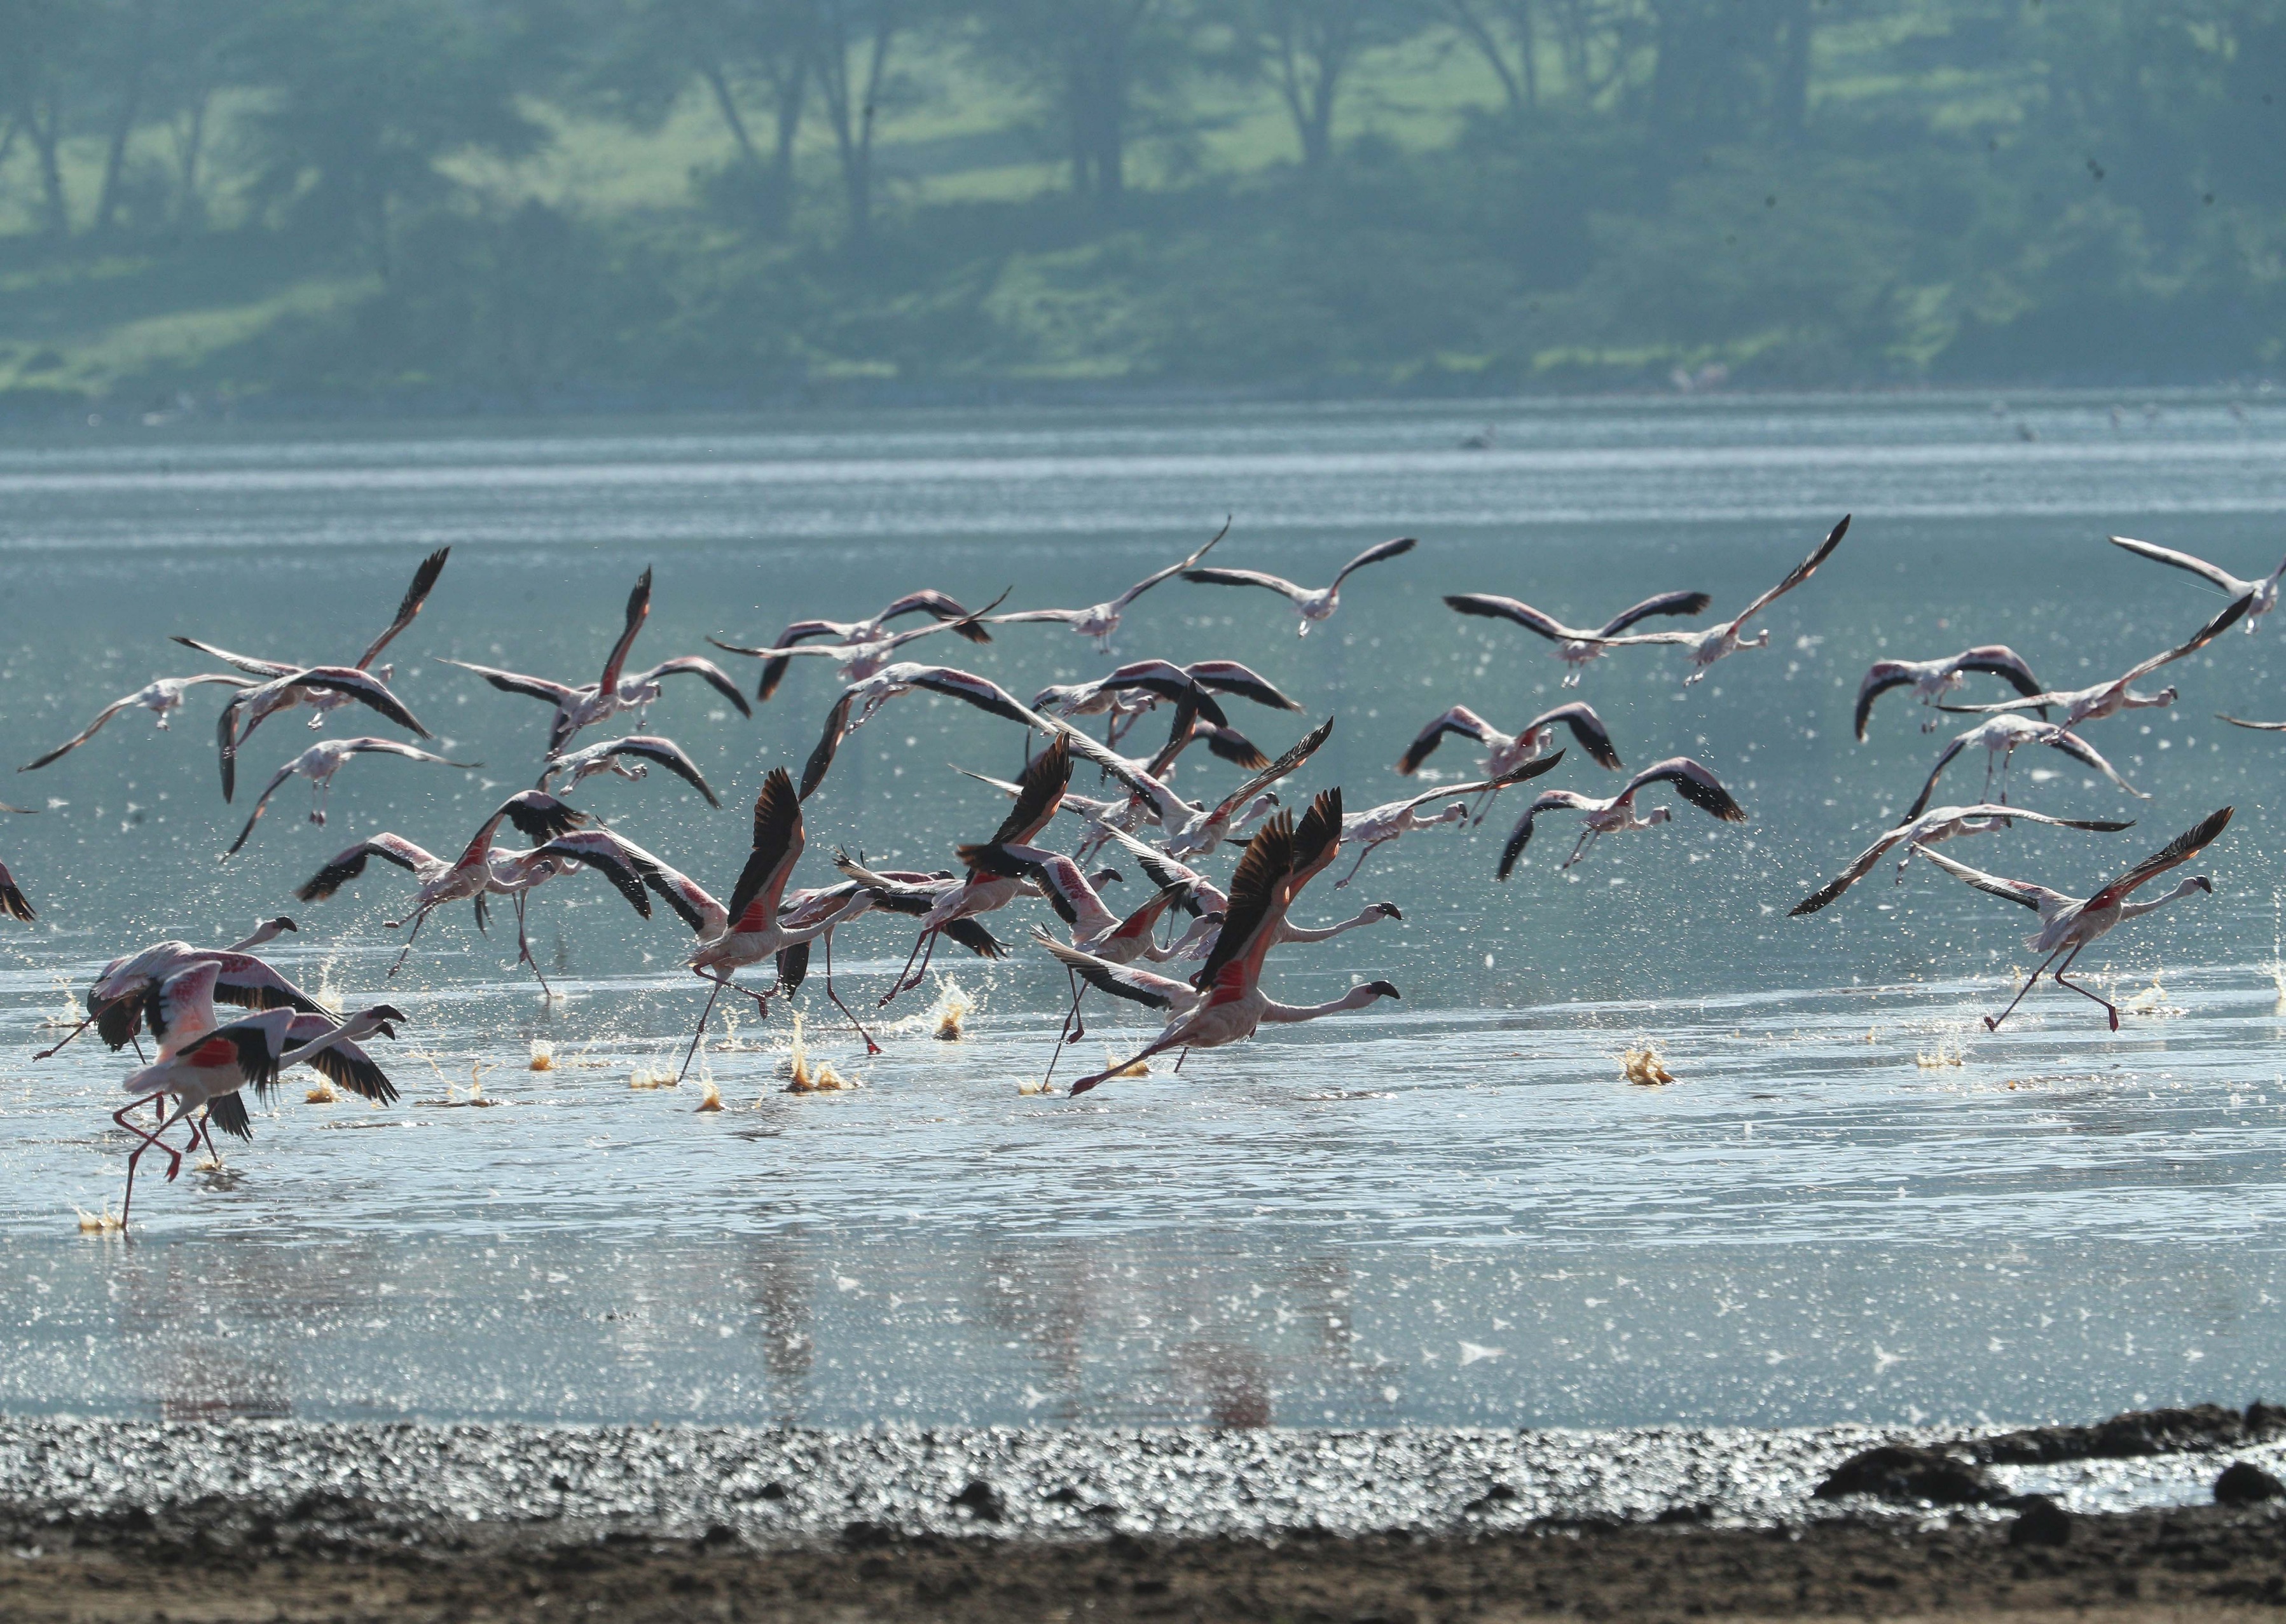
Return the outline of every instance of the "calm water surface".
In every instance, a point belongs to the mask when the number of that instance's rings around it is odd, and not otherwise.
[[[2108,939],[2091,968],[2140,1008],[2114,1037],[2090,1005],[2041,991],[1997,1038],[1976,1018],[2004,1002],[2032,918],[1917,866],[1899,887],[1884,871],[1814,920],[1784,916],[1912,798],[1942,741],[1896,696],[1854,745],[1849,706],[1867,662],[2006,641],[2058,687],[2098,680],[2186,635],[2216,604],[2198,583],[2105,548],[2106,532],[2147,534],[2255,576],[2286,549],[2286,406],[2174,396],[2114,420],[2103,398],[1926,398],[974,413],[410,430],[114,431],[0,445],[0,748],[27,761],[151,676],[206,668],[169,632],[281,658],[353,658],[430,547],[455,548],[430,609],[396,648],[398,690],[477,775],[368,759],[343,770],[323,830],[289,786],[239,860],[215,863],[245,812],[219,802],[206,690],[164,735],[137,712],[0,797],[46,809],[0,830],[42,921],[1,937],[0,1405],[17,1410],[604,1419],[1572,1424],[2091,1416],[2134,1403],[2273,1392],[2286,1329],[2280,1235],[2279,737],[2220,728],[2213,712],[2286,718],[2275,624],[2171,669],[2181,702],[2088,728],[2148,801],[2024,753],[2016,796],[2061,816],[2138,817],[2123,837],[2025,830],[1950,848],[1965,860],[2081,893],[2225,801],[2240,816],[2203,863],[2218,891]],[[1337,729],[1297,787],[1342,784],[1352,810],[1412,792],[1390,766],[1423,721],[1458,701],[1509,727],[1565,698],[1543,643],[1443,610],[1442,592],[1501,591],[1587,623],[1655,588],[1701,587],[1731,611],[1795,563],[1843,510],[1857,521],[1831,564],[1767,616],[1774,641],[1686,690],[1671,651],[1627,650],[1583,683],[1631,767],[1687,753],[1714,766],[1753,814],[1738,830],[1689,812],[1556,872],[1573,831],[1555,822],[1510,883],[1491,879],[1509,817],[1413,836],[1297,911],[1317,921],[1387,898],[1407,917],[1272,960],[1275,991],[1307,1002],[1385,976],[1405,998],[1068,1100],[1019,1093],[1044,1067],[1065,984],[1036,954],[950,963],[868,1061],[815,990],[801,997],[810,1051],[864,1084],[830,1097],[784,1093],[783,1016],[703,1055],[725,1109],[632,1080],[674,1061],[697,1013],[681,928],[577,876],[534,898],[533,942],[564,998],[543,1003],[506,934],[440,915],[400,975],[384,981],[407,878],[381,867],[327,904],[289,894],[333,850],[382,828],[443,849],[536,769],[546,713],[435,662],[443,654],[590,681],[642,567],[658,578],[638,664],[934,584],[966,599],[1065,605],[1100,599],[1235,518],[1220,558],[1319,581],[1366,542],[1417,533],[1417,554],[1353,577],[1337,619],[1305,640],[1267,595],[1171,584],[1139,602],[1119,653],[1245,658],[1312,711],[1233,717],[1273,753],[1327,713]],[[86,1043],[31,1064],[66,994],[105,959],[162,934],[216,942],[280,910],[302,921],[279,962],[355,1005],[385,995],[414,1017],[385,1059],[406,1096],[388,1110],[280,1095],[226,1170],[144,1186],[136,1242],[79,1234],[75,1211],[116,1202],[124,1142],[106,1120],[128,1062]],[[814,878],[836,844],[933,867],[1003,810],[950,764],[1004,772],[1021,758],[1013,729],[951,706],[906,698],[855,737],[808,812]],[[761,774],[807,753],[835,685],[811,660],[748,722],[693,682],[653,711],[724,793],[718,813],[671,781],[590,780],[579,800],[713,887],[732,882]],[[1060,628],[1021,627],[984,649],[922,644],[1023,693],[1108,664]],[[870,1002],[910,941],[878,918],[845,936],[835,970]],[[254,786],[311,737],[291,718],[257,734],[241,774]],[[1146,1037],[1152,1023],[1101,1009],[1068,1068]],[[1678,1083],[1630,1087],[1620,1052],[1658,1041]],[[1548,782],[1607,794],[1612,779],[1574,754]],[[970,1005],[958,1041],[935,1037],[944,1003]]]

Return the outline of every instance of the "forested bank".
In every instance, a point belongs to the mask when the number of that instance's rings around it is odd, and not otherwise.
[[[2286,0],[0,0],[0,410],[162,409],[255,399],[497,406],[741,404],[837,384],[916,392],[1038,388],[1503,390],[1585,387],[2251,380],[2278,369],[2286,341]]]

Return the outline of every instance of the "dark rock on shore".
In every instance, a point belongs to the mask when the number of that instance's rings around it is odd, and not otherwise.
[[[1888,1501],[1954,1506],[1998,1504],[2009,1497],[1977,1464],[1944,1447],[1887,1444],[1851,1456],[1819,1484],[1814,1492],[1818,1498],[1830,1500],[1863,1494]]]
[[[2245,1462],[2237,1462],[2225,1469],[2216,1479],[2213,1491],[2216,1502],[2220,1505],[2236,1507],[2277,1499],[2286,1494],[2286,1484],[2269,1472]]]

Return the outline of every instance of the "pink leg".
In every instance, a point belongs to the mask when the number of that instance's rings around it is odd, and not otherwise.
[[[73,1028],[67,1037],[48,1049],[35,1052],[31,1058],[35,1060],[50,1058],[66,1046],[91,1025],[96,1017],[91,1014]]]
[[[678,1085],[686,1074],[703,1035],[713,1008],[726,981],[716,979],[716,983],[702,1013],[701,1018],[677,1076]]]
[[[2097,1003],[2106,1010],[2110,1031],[2116,1032],[2119,1028],[2119,1012],[2116,1005],[2089,989],[2065,979],[2064,972],[2069,969],[2081,949],[2076,946],[2070,954],[2053,974],[2051,978],[2054,982]]]
[[[2039,966],[1998,1017],[1984,1017],[1988,1031],[1996,1031],[1999,1026],[2022,1001],[2037,981],[2040,974],[2054,963],[2063,950],[2060,950]]]
[[[834,988],[832,966],[832,932],[830,928],[823,934],[825,984],[828,997],[841,1012],[865,1041],[869,1056],[880,1054],[882,1051],[868,1030],[840,998]]]

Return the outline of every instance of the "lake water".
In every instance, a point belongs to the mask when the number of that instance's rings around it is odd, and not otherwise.
[[[0,445],[0,747],[28,761],[152,676],[210,668],[169,633],[288,658],[353,659],[429,548],[455,549],[429,611],[395,649],[398,690],[477,775],[368,758],[342,772],[322,830],[289,785],[238,860],[216,863],[268,771],[311,740],[297,717],[271,721],[248,747],[236,809],[218,798],[209,688],[161,735],[138,711],[0,798],[46,809],[0,825],[0,850],[42,913],[0,940],[0,1407],[21,1411],[700,1421],[1553,1424],[2038,1419],[2271,1390],[2286,1341],[2277,737],[2222,728],[2214,711],[2286,719],[2275,624],[2169,669],[2181,702],[2088,726],[2087,737],[2152,797],[2134,801],[2045,751],[2017,758],[2015,798],[2061,816],[2140,819],[2118,837],[2027,828],[1948,847],[1965,861],[2080,894],[2227,801],[2238,820],[2200,863],[2217,890],[2116,933],[2082,966],[2141,1007],[2112,1036],[2092,1005],[2042,989],[1996,1037],[1976,1018],[2005,1003],[2033,918],[1918,864],[1804,920],[1785,915],[1910,801],[1942,742],[1896,695],[1854,745],[1849,705],[1867,663],[2006,641],[2057,687],[2095,681],[2183,638],[2218,606],[2199,583],[2105,547],[2106,532],[2141,533],[2257,576],[2286,549],[2286,407],[2265,397],[2099,398],[1935,396],[840,415],[385,430],[114,429]],[[1492,875],[1518,794],[1478,830],[1438,828],[1381,850],[1346,892],[1320,880],[1297,915],[1328,921],[1387,898],[1407,917],[1273,957],[1273,990],[1299,1003],[1385,976],[1404,997],[1068,1099],[1020,1093],[1047,1062],[1066,981],[1029,948],[997,966],[938,958],[972,1007],[958,1041],[939,1040],[934,978],[869,1060],[812,985],[800,998],[811,1052],[864,1084],[831,1096],[785,1093],[784,1014],[702,1056],[726,1108],[630,1081],[677,1060],[700,1005],[671,915],[643,921],[589,876],[536,894],[532,941],[563,1001],[542,1002],[500,913],[488,938],[453,909],[385,981],[408,878],[380,865],[330,903],[295,904],[291,889],[342,845],[383,828],[444,850],[537,769],[547,713],[436,661],[442,655],[592,681],[642,568],[658,583],[637,665],[930,586],[1013,606],[1092,603],[1234,522],[1217,559],[1319,581],[1368,542],[1415,533],[1418,552],[1352,577],[1337,618],[1306,638],[1268,595],[1170,583],[1131,612],[1120,655],[1242,658],[1305,703],[1307,717],[1234,706],[1234,721],[1273,753],[1327,713],[1336,730],[1293,787],[1341,784],[1352,810],[1412,792],[1391,765],[1423,722],[1458,701],[1509,727],[1565,698],[1545,643],[1442,608],[1443,592],[1499,591],[1591,624],[1653,589],[1704,587],[1727,614],[1779,578],[1845,510],[1856,524],[1828,566],[1764,616],[1773,639],[1686,690],[1673,650],[1622,650],[1583,682],[1631,769],[1677,753],[1706,761],[1750,809],[1743,828],[1690,811],[1557,871],[1575,825],[1554,818],[1510,883]],[[215,943],[280,911],[301,921],[275,961],[355,1006],[387,996],[412,1017],[384,1058],[406,1098],[387,1110],[281,1094],[224,1171],[140,1184],[135,1240],[80,1234],[75,1211],[116,1204],[126,1141],[106,1121],[129,1061],[86,1041],[34,1064],[68,982],[162,934]],[[912,697],[855,735],[808,811],[812,881],[839,846],[930,868],[990,831],[1005,806],[949,764],[1005,773],[1022,751],[1010,725]],[[717,813],[672,780],[590,780],[575,799],[718,892],[734,879],[761,775],[806,756],[835,687],[830,665],[805,660],[751,722],[687,682],[652,712],[724,794]],[[1109,663],[1060,627],[1008,627],[989,648],[921,643],[1023,694]],[[843,935],[835,971],[870,1002],[911,942],[879,915]],[[1154,1029],[1098,1004],[1064,1076]],[[1678,1082],[1630,1086],[1620,1054],[1651,1038]],[[1607,794],[1617,781],[1573,753],[1546,783]],[[1183,784],[1225,786],[1233,769],[1186,761]],[[1973,799],[1983,764],[1962,761],[1943,799]],[[1019,942],[1036,904],[992,922]]]

